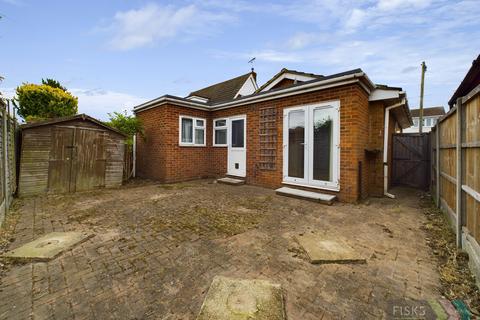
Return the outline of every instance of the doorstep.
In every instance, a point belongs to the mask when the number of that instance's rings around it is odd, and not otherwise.
[[[337,197],[334,195],[326,194],[322,193],[303,190],[286,187],[282,187],[275,190],[278,195],[280,195],[292,197],[321,203],[329,205],[333,204]]]
[[[229,177],[226,177],[222,178],[215,180],[219,183],[231,185],[236,185],[234,186],[241,185],[245,184],[245,180],[241,179],[233,178]]]

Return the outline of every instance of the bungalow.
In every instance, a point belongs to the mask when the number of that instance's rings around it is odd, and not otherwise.
[[[376,196],[388,195],[391,140],[392,134],[412,125],[405,92],[400,88],[374,84],[360,68],[328,76],[283,69],[263,85],[258,88],[254,71],[232,79],[195,91],[186,97],[165,95],[134,107],[134,113],[144,123],[145,137],[137,140],[136,155],[136,171],[138,176],[169,183],[205,177],[234,176],[250,184],[274,188],[287,187],[338,196],[339,201],[354,202],[369,195]]]

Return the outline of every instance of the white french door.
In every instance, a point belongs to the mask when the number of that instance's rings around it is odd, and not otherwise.
[[[315,104],[284,109],[283,138],[283,179],[285,183],[316,187],[339,191],[339,144],[340,134],[339,111],[340,105],[339,101]]]

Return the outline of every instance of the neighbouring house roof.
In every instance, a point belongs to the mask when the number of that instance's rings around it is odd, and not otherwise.
[[[208,103],[214,104],[219,102],[231,100],[235,98],[237,94],[248,79],[253,75],[254,80],[256,80],[256,75],[253,71],[246,74],[212,85],[190,93],[187,97],[199,97],[208,99]]]
[[[480,84],[480,54],[474,61],[473,59],[472,65],[463,80],[450,99],[448,103],[451,109],[456,102],[457,98],[465,96],[476,87]]]
[[[437,106],[439,107],[434,107],[424,108],[423,111],[423,116],[427,117],[430,116],[440,116],[445,115],[445,111],[443,106]],[[412,117],[419,117],[420,115],[420,109],[412,109],[410,110]]]
[[[49,125],[76,120],[90,121],[98,125],[103,127],[108,130],[115,132],[123,136],[127,136],[125,134],[118,130],[108,125],[101,121],[89,116],[85,114],[76,114],[78,115],[71,116],[54,118],[46,120],[33,122],[24,124],[20,126],[22,129],[26,129]]]
[[[257,89],[257,92],[262,92],[262,91],[273,83],[277,81],[283,76],[287,74],[295,75],[305,77],[311,80],[315,79],[324,78],[324,76],[322,75],[315,74],[311,73],[307,73],[295,70],[287,69],[282,67],[281,71],[276,74],[269,80],[264,84]]]

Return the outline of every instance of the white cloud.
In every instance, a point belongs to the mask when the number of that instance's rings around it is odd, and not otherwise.
[[[258,50],[246,52],[213,52],[214,57],[224,59],[242,59],[247,61],[254,57],[256,58],[256,61],[277,62],[302,62],[303,58],[294,53],[278,50],[274,50],[267,49],[263,50]]]
[[[287,45],[290,49],[299,50],[297,49],[302,49],[306,47],[311,45],[315,41],[317,37],[315,34],[303,32],[301,32],[296,34],[289,39],[287,41]]]
[[[383,10],[395,10],[401,8],[409,7],[418,8],[424,8],[430,5],[431,1],[429,0],[379,0],[377,5],[378,9]]]
[[[153,44],[165,40],[181,36],[206,35],[217,31],[213,27],[222,22],[232,21],[231,17],[223,13],[210,12],[202,9],[194,5],[188,5],[183,7],[163,6],[155,4],[148,4],[141,8],[116,13],[111,24],[106,30],[112,32],[113,36],[108,44],[114,49],[127,50]]]
[[[348,31],[352,31],[358,28],[364,21],[367,16],[367,14],[364,10],[356,8],[354,9],[353,9],[345,25]]]
[[[126,93],[100,89],[86,89],[76,88],[70,90],[72,94],[78,97],[79,113],[84,113],[101,120],[108,120],[108,113],[117,112],[125,112],[130,113],[134,106],[135,106],[146,101],[147,99],[136,96]]]

